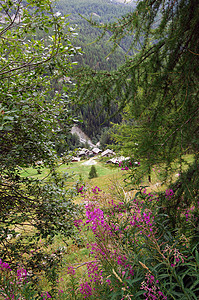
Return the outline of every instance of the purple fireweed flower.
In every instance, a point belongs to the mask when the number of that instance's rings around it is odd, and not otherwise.
[[[41,300],[45,300],[51,298],[52,298],[48,292],[45,292],[40,295],[44,298]]]
[[[83,185],[79,188],[77,188],[77,192],[83,194],[84,185],[83,187]]]
[[[171,264],[171,267],[174,267],[180,262],[184,263],[184,258],[182,254],[180,253],[178,249],[170,247],[169,245],[166,245],[165,250],[164,248],[163,253],[167,253],[168,256],[173,258],[173,260]]]
[[[97,261],[92,261],[94,262],[90,262],[87,264],[87,268],[88,276],[90,280],[90,282],[100,282],[98,283],[102,284],[103,277],[102,276],[102,270],[100,270],[100,267]]]
[[[146,192],[146,187],[143,192],[143,194],[146,194],[147,190]]]
[[[10,268],[9,264],[4,262],[0,259],[0,270],[7,270],[11,271],[11,266]]]
[[[69,267],[68,268],[67,274],[71,275],[75,275],[75,271],[73,267],[71,266]]]
[[[99,187],[95,186],[95,189],[99,191],[102,191]]]
[[[86,298],[92,295],[92,288],[89,284],[88,282],[83,282],[85,283],[80,284],[80,286],[79,290],[82,295],[84,295],[84,298]]]
[[[76,220],[73,221],[75,227],[80,231],[81,231],[80,226],[81,222],[82,223],[84,222],[80,219]]]
[[[27,271],[25,269],[21,268],[22,269],[18,269],[17,272],[17,276],[19,280],[26,279],[27,275]]]
[[[174,191],[171,189],[167,190],[166,189],[165,195],[166,193],[166,198],[169,199],[171,199],[174,194]]]
[[[98,192],[102,191],[98,186],[94,186],[96,187],[92,188],[92,192],[95,194],[98,194]]]
[[[157,285],[158,281],[154,281],[154,276],[149,273],[147,273],[145,277],[146,277],[146,279],[145,281],[141,283],[141,285],[140,289],[142,289],[146,291],[146,293],[144,293],[144,295],[148,300],[151,299],[156,299],[167,300],[167,298],[160,290],[159,286]],[[161,295],[161,299],[160,297]]]
[[[171,267],[175,267],[175,264],[171,264]]]

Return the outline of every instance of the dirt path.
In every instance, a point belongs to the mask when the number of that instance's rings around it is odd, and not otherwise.
[[[84,165],[93,165],[97,164],[96,160],[95,159],[97,158],[94,158],[96,157],[91,158],[87,161],[81,164]]]

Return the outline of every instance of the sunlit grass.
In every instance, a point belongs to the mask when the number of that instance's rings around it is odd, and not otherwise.
[[[81,161],[72,163],[62,164],[56,170],[61,174],[68,174],[69,178],[67,179],[67,183],[69,187],[74,186],[75,182],[81,180],[85,184],[87,188],[91,188],[96,186],[100,187],[103,191],[108,192],[112,192],[117,190],[118,193],[121,193],[121,189],[129,190],[137,188],[131,184],[127,185],[124,180],[125,176],[130,173],[126,171],[122,171],[117,165],[109,165],[104,162],[101,162],[100,159],[96,158],[97,163],[95,166],[97,173],[98,177],[92,179],[88,179],[91,166],[84,164],[86,160]],[[143,177],[142,181],[140,185],[147,186],[147,191],[159,191],[163,190],[167,187],[169,182],[174,181],[178,178],[180,170],[180,165],[175,161],[171,167],[175,170],[170,178],[168,182],[164,182],[164,178],[163,174],[165,170],[165,165],[153,167],[151,171],[151,183],[148,182],[147,175]],[[46,168],[41,168],[38,174],[38,170],[31,167],[26,169],[21,172],[21,176],[25,177],[29,177],[36,178],[40,180],[44,180],[48,178],[49,170]],[[183,157],[184,161],[182,164],[182,170],[187,169],[188,165],[192,163],[194,159],[192,155],[186,155]],[[80,196],[74,199],[77,204],[82,202],[82,197]]]
[[[65,164],[61,164],[56,170],[62,174],[66,173],[70,175],[75,174],[82,177],[83,180],[87,182],[89,174],[91,167],[91,165],[85,165],[84,162],[86,161],[80,161],[82,162],[77,162]],[[45,178],[49,174],[49,170],[45,167],[41,167],[39,170],[32,167],[30,167],[21,171],[21,176],[24,177],[33,177],[41,180]],[[101,162],[97,162],[95,166],[97,173],[98,177],[102,177],[101,176],[114,174],[118,172],[118,168],[117,167],[108,165]]]

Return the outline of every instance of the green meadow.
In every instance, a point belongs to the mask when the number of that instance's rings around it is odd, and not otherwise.
[[[125,179],[129,172],[130,171],[124,171],[117,165],[112,164],[108,164],[104,161],[102,161],[100,157],[96,157],[95,160],[96,163],[95,166],[97,173],[97,177],[89,180],[89,173],[92,165],[87,164],[88,160],[81,160],[80,162],[64,163],[59,163],[57,168],[57,172],[61,175],[67,175],[67,180],[66,184],[69,186],[72,186],[78,182],[81,182],[85,184],[90,187],[94,186],[98,186],[103,190],[107,192],[111,186],[117,186],[118,190],[119,187],[124,188],[128,190],[135,188],[135,187],[131,185],[127,185]],[[163,188],[167,186],[167,182],[163,182],[163,174],[165,169],[165,165],[159,166],[158,167],[154,166],[151,171],[151,185],[148,181],[147,176],[143,177],[142,185],[150,186],[151,189],[157,188],[156,184],[158,183]],[[50,174],[48,169],[41,165],[40,169],[31,167],[21,170],[21,177],[32,177],[37,179],[43,181],[47,180]],[[169,182],[176,180],[182,167],[182,170],[186,170],[190,164],[192,164],[194,159],[192,155],[184,155],[183,160],[182,166],[180,167],[179,163],[173,163],[172,169],[176,170],[170,178]]]
[[[97,172],[98,177],[94,180],[94,179],[89,180],[88,178],[91,167],[91,165],[83,164],[88,161],[84,160],[80,161],[81,162],[65,163],[61,164],[57,167],[57,171],[61,174],[65,174],[69,176],[68,182],[72,184],[73,183],[81,178],[84,183],[89,182],[96,181],[103,186],[107,186],[106,185],[108,179],[120,177],[122,173],[118,165],[110,165],[103,162],[100,162],[98,158],[96,161],[95,167]],[[41,168],[36,168],[31,167],[21,170],[21,176],[24,177],[32,177],[36,178],[40,180],[45,180],[47,177],[48,179],[49,171],[47,168],[41,166]]]

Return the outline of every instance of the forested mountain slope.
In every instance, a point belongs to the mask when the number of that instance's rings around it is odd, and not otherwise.
[[[114,69],[119,65],[125,60],[124,55],[128,50],[128,46],[130,45],[130,38],[126,38],[121,45],[114,54],[110,54],[111,50],[111,44],[107,43],[108,38],[109,36],[104,37],[103,39],[95,43],[94,42],[99,36],[101,32],[98,28],[91,27],[89,23],[84,18],[93,20],[99,23],[106,23],[116,21],[116,19],[132,11],[134,7],[133,2],[130,4],[118,3],[113,1],[107,0],[71,0],[57,0],[55,6],[55,10],[63,14],[70,15],[68,17],[71,27],[73,27],[75,32],[77,35],[75,39],[75,45],[81,47],[84,54],[83,56],[78,56],[77,61],[82,65],[86,65],[97,69],[110,70]]]
[[[126,58],[125,55],[132,55],[132,52],[127,53],[133,38],[129,36],[122,40],[120,45],[114,53],[112,51],[113,44],[108,41],[110,34],[108,34],[101,39],[96,41],[102,33],[100,29],[91,25],[87,20],[87,19],[95,21],[100,24],[101,23],[105,24],[109,22],[113,22],[123,15],[130,13],[134,10],[134,3],[133,1],[128,4],[124,4],[123,1],[97,0],[57,0],[55,4],[54,10],[62,15],[69,15],[68,18],[70,25],[74,30],[74,37],[72,41],[72,44],[77,47],[81,47],[82,51],[82,55],[75,56],[73,59],[78,62],[77,68],[85,67],[89,67],[95,70],[105,70],[109,71],[114,70],[120,65],[125,62]],[[94,106],[91,104],[85,104],[81,107],[75,108],[79,117],[83,122],[79,124],[82,130],[92,139],[96,142],[100,139],[102,132],[106,132],[110,125],[110,121],[116,123],[120,122],[120,116],[118,115],[109,120],[107,116],[113,115],[116,110],[116,106],[110,107],[109,111],[106,109],[102,109],[101,100],[99,99],[98,103]]]

